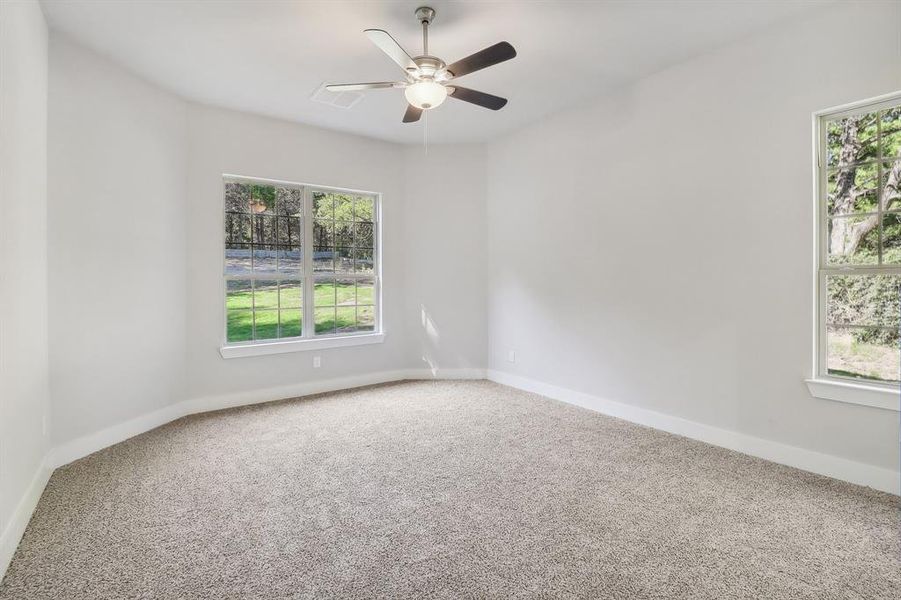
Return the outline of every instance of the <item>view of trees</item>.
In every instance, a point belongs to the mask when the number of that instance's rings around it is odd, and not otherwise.
[[[883,380],[899,380],[899,286],[901,282],[901,105],[887,109],[853,116],[829,122],[826,131],[826,157],[827,265],[846,269],[844,273],[827,275],[828,370],[834,374]],[[876,267],[875,271],[855,267]]]

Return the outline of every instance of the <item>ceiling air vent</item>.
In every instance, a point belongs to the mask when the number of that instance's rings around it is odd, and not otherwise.
[[[313,94],[310,98],[314,101],[344,109],[350,109],[360,101],[363,97],[362,93],[351,91],[331,92],[326,89],[326,85],[324,82]]]

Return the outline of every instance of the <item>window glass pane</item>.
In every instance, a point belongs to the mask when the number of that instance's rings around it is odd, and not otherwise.
[[[237,275],[250,274],[252,270],[251,247],[249,244],[227,244],[225,252],[225,275]]]
[[[827,330],[827,371],[831,375],[881,381],[899,381],[899,342],[897,330],[885,329],[873,327],[837,327],[829,326]]]
[[[857,115],[842,119],[828,122],[826,126],[827,140],[827,163],[829,167],[841,166],[877,158],[877,127],[876,112],[862,115]]]
[[[317,246],[334,246],[335,241],[334,232],[335,227],[334,222],[315,219],[313,226],[313,244]]]
[[[827,228],[827,261],[829,265],[855,264],[859,265],[878,263],[878,220],[876,215],[870,216],[857,216],[828,219]]]
[[[249,214],[230,213],[226,213],[225,218],[225,238],[227,243],[236,244],[251,243],[251,218]]]
[[[252,184],[250,187],[250,210],[255,215],[275,215],[277,207],[277,199],[275,187],[269,185],[259,184]]]
[[[359,279],[356,283],[356,287],[357,303],[361,305],[370,305],[374,304],[374,280],[366,278],[368,279]]]
[[[276,246],[268,245],[253,245],[253,271],[256,273],[275,273],[277,269],[277,257]]]
[[[334,204],[332,196],[323,192],[313,192],[313,214],[314,218],[321,219],[333,220],[334,216]]]
[[[280,306],[282,309],[289,308],[300,308],[302,304],[302,283],[299,281],[291,281],[285,280],[280,283],[279,291],[280,297]]]
[[[293,217],[279,217],[277,220],[276,234],[278,245],[296,246],[302,244],[302,228],[300,219]]]
[[[335,245],[339,247],[349,247],[353,246],[353,238],[354,230],[352,222],[336,222],[334,231],[335,239]]]
[[[371,223],[355,223],[354,242],[354,246],[363,249],[372,249],[374,244],[374,225]]]
[[[335,252],[335,270],[344,273],[351,273],[354,271],[353,252],[352,248],[348,248],[337,248]]]
[[[358,197],[355,199],[354,216],[354,220],[364,222],[372,222],[374,219],[374,202],[373,198],[367,197]]]
[[[884,210],[901,210],[901,160],[893,162],[884,163],[882,175],[881,190],[883,201]]]
[[[276,221],[276,235],[277,243],[281,245],[295,245],[300,244],[299,227],[299,219],[290,217],[279,217]]]
[[[356,273],[373,273],[373,251],[370,249],[354,249],[355,269]]]
[[[254,339],[258,340],[267,339],[273,339],[278,337],[278,327],[279,311],[275,310],[254,310],[254,316],[255,334]]]
[[[302,213],[302,203],[303,193],[302,189],[282,187],[276,187],[277,211],[277,215],[286,216],[300,217]]]
[[[250,281],[228,280],[226,290],[226,306],[228,310],[241,309],[251,309],[253,305],[252,290],[252,285]]]
[[[302,312],[299,308],[284,310],[280,310],[280,337],[298,337],[302,335]]]
[[[370,306],[361,306],[357,308],[357,329],[360,331],[373,331],[375,321],[374,314],[374,307]]]
[[[892,157],[901,156],[901,106],[897,106],[880,113],[881,123],[881,149],[883,157]]]
[[[257,245],[266,244],[273,244],[277,243],[277,232],[276,228],[277,222],[277,218],[273,216],[263,215],[254,215],[253,219],[252,242]]]
[[[331,306],[335,305],[336,293],[335,280],[316,280],[314,288],[314,307],[327,306]]]
[[[338,307],[336,311],[336,333],[348,333],[356,331],[356,311],[354,306],[348,307]]]
[[[883,216],[882,245],[882,260],[883,264],[893,266],[901,264],[901,213],[888,213]]]
[[[236,342],[249,341],[253,339],[253,312],[249,310],[227,310],[227,342]]]
[[[332,247],[322,247],[318,246],[314,247],[313,258],[313,265],[314,271],[321,272],[334,272],[334,265],[335,249]]]
[[[317,308],[314,310],[315,326],[315,332],[317,335],[326,334],[331,334],[335,333],[335,307],[328,307],[324,308]]]
[[[900,326],[901,300],[899,293],[901,286],[901,276],[884,274],[862,275],[827,275],[827,323],[837,325],[887,326],[896,328]]]
[[[356,302],[356,296],[355,281],[352,279],[338,279],[336,283],[336,304],[341,305],[348,305],[353,306]]]
[[[290,240],[290,244],[302,244],[303,236],[303,229],[302,220],[293,218],[288,220],[288,239]]]
[[[334,194],[334,217],[336,221],[352,221],[354,213],[353,207],[354,201],[354,197],[346,194]]]
[[[226,212],[250,213],[249,200],[250,196],[249,191],[249,187],[247,184],[235,182],[225,182],[225,208]]]
[[[257,280],[253,282],[254,296],[254,308],[258,310],[263,309],[277,309],[279,300],[278,295],[278,281],[271,281]]]
[[[277,249],[278,271],[283,272],[290,272],[295,273],[301,271],[302,267],[302,253],[299,246],[279,246]]]
[[[869,164],[827,171],[827,207],[829,215],[836,215],[869,212],[877,211],[878,163]]]

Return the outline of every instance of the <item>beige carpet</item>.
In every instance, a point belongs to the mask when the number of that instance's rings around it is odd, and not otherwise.
[[[0,599],[128,599],[423,598],[873,598],[901,599],[901,536],[898,498],[638,426],[487,382],[407,382],[185,418],[63,467],[54,473],[0,589]]]

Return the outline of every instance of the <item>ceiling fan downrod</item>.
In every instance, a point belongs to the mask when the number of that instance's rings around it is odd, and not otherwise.
[[[426,6],[416,8],[415,15],[422,25],[423,43],[423,55],[427,56],[429,52],[428,47],[428,28],[435,16],[436,12],[433,8]]]

